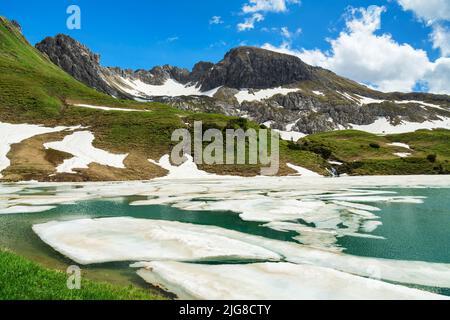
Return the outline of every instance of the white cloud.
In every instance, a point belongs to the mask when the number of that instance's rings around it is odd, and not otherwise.
[[[223,24],[224,23],[221,16],[213,16],[210,21],[209,23],[213,25]]]
[[[432,23],[433,21],[446,20],[450,20],[450,0],[397,0],[404,10],[410,10],[414,12],[418,18],[422,19],[428,23]]]
[[[288,4],[299,4],[301,0],[249,0],[249,3],[245,4],[241,10],[245,13],[266,12],[285,12],[288,10],[287,7]]]
[[[248,0],[249,2],[245,4],[242,8],[242,14],[245,15],[251,14],[251,16],[246,18],[243,22],[238,24],[238,30],[242,31],[254,29],[255,23],[263,21],[265,17],[263,14],[267,12],[273,12],[277,13],[288,12],[288,4],[300,4],[300,0]]]
[[[433,43],[433,48],[436,49],[440,49],[442,57],[443,56],[450,56],[450,29],[446,27],[439,24],[435,24],[433,27],[433,31],[431,35],[431,39]]]
[[[260,22],[264,20],[264,16],[262,14],[258,13],[254,13],[253,15],[248,18],[246,18],[244,22],[238,24],[237,26],[239,31],[244,31],[254,29],[255,25],[256,22]]]
[[[425,74],[423,82],[427,84],[430,92],[437,93],[446,94],[450,94],[450,85],[449,87],[450,79],[450,58],[440,58],[433,63],[429,71]]]
[[[415,49],[408,44],[399,44],[388,34],[378,35],[374,34],[381,28],[381,14],[385,11],[385,7],[371,6],[367,8],[352,8],[346,18],[346,29],[335,39],[329,40],[332,49],[326,52],[319,50],[292,49],[291,44],[285,40],[279,48],[265,43],[264,48],[290,54],[296,55],[309,64],[316,65],[332,70],[338,74],[360,82],[373,86],[382,91],[411,91],[417,82],[430,69],[431,65],[426,52],[422,50]]]
[[[289,27],[282,27],[280,30],[282,37],[287,40],[290,40],[296,37],[301,34],[302,30],[303,29],[299,28],[293,32],[292,32],[287,28]]]

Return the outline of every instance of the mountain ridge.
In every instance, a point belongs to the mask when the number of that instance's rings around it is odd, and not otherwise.
[[[450,117],[450,96],[424,93],[382,93],[374,90],[322,68],[310,66],[297,57],[254,47],[245,46],[231,49],[219,63],[199,62],[190,70],[167,65],[154,67],[148,70],[125,70],[115,67],[101,67],[98,55],[85,51],[87,47],[70,38],[69,43],[76,42],[76,46],[68,46],[72,51],[66,54],[58,46],[67,36],[59,35],[55,38],[48,38],[35,46],[49,56],[51,60],[77,79],[87,84],[101,82],[102,86],[90,85],[108,94],[121,98],[165,103],[183,110],[211,112],[248,118],[262,124],[268,124],[275,129],[300,132],[308,134],[372,124],[384,117],[394,125],[403,121],[418,123],[437,120],[441,117]],[[74,71],[85,68],[88,81]],[[68,65],[60,62],[68,56],[76,56]]]

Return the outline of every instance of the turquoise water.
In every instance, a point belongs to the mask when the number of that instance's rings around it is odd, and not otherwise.
[[[383,236],[387,240],[375,240],[360,238],[341,238],[339,244],[346,248],[346,252],[355,255],[404,260],[416,260],[432,262],[450,263],[450,189],[388,189],[404,196],[425,196],[424,204],[386,203],[379,203],[375,204],[383,211],[375,213],[381,217],[383,224],[371,234]]]
[[[252,234],[290,242],[295,233],[280,232],[263,227],[263,223],[247,222],[240,219],[238,214],[230,212],[206,212],[184,211],[166,206],[129,206],[130,202],[142,199],[138,197],[113,199],[109,201],[103,200],[82,201],[72,205],[61,205],[54,209],[43,213],[29,213],[0,216],[0,247],[7,248],[49,267],[63,270],[73,263],[43,243],[31,230],[32,225],[55,220],[70,220],[84,218],[92,218],[126,216],[141,218],[177,221],[205,225],[213,225]],[[416,260],[432,262],[450,263],[450,189],[382,189],[389,191],[395,191],[398,195],[426,197],[424,204],[392,203],[380,203],[372,204],[382,209],[375,213],[380,216],[383,225],[377,228],[372,234],[384,237],[386,240],[346,237],[339,239],[339,243],[347,253],[355,255],[404,260]],[[149,287],[135,274],[135,270],[128,267],[129,263],[111,263],[82,268],[89,278],[121,284],[132,284],[144,287]],[[41,191],[46,194],[51,193],[51,189]],[[447,290],[440,293],[449,294]]]

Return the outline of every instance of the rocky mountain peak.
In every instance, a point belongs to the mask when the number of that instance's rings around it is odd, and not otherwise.
[[[68,73],[81,82],[100,91],[110,94],[116,94],[103,80],[101,76],[100,55],[94,53],[87,47],[69,36],[63,34],[59,34],[54,37],[48,37],[36,45],[36,48],[47,55],[53,63],[59,66]]]
[[[224,59],[213,67],[204,78],[202,82],[202,90],[210,90],[220,86],[224,86],[237,89],[246,88],[262,89],[271,88],[294,83],[299,81],[310,80],[314,79],[314,72],[315,68],[308,65],[298,58],[294,56],[279,53],[255,47],[238,47],[230,51],[225,55]]]

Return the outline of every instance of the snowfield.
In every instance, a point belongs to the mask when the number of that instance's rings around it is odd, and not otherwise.
[[[10,166],[10,161],[7,155],[11,149],[11,145],[14,144],[19,143],[35,136],[54,132],[58,132],[66,130],[74,130],[79,127],[60,127],[50,128],[36,125],[22,124],[12,124],[4,123],[0,122],[0,134],[1,138],[0,149],[0,172],[4,170]],[[2,178],[1,172],[0,174],[0,178]]]
[[[294,92],[299,91],[301,89],[286,88],[278,87],[279,88],[264,89],[260,90],[252,89],[243,89],[235,95],[236,98],[240,104],[245,101],[251,102],[256,101],[261,101],[272,97],[279,94],[284,95]]]
[[[441,128],[445,129],[450,130],[450,118],[441,117],[442,121],[426,121],[422,123],[410,122],[403,121],[401,124],[395,126],[390,123],[388,119],[384,118],[380,118],[373,123],[368,125],[357,125],[351,124],[351,127],[356,130],[364,131],[375,134],[396,134],[403,133],[414,132],[421,129],[428,129],[428,130]]]
[[[48,149],[52,149],[68,153],[74,155],[74,157],[70,159],[64,160],[63,164],[57,167],[57,173],[75,173],[73,169],[87,169],[90,163],[96,163],[107,166],[124,169],[125,168],[124,161],[128,154],[122,155],[116,155],[100,149],[95,148],[92,144],[96,137],[89,131],[81,131],[65,137],[62,141],[56,142],[45,143],[44,147]]]
[[[189,85],[185,85],[178,82],[172,79],[168,79],[163,85],[150,85],[145,83],[138,79],[137,80],[125,78],[120,79],[124,85],[119,85],[122,90],[134,96],[143,98],[147,97],[156,96],[167,96],[171,97],[186,96],[206,96],[213,97],[220,87],[206,92],[202,92],[199,87],[196,86],[196,84]]]

